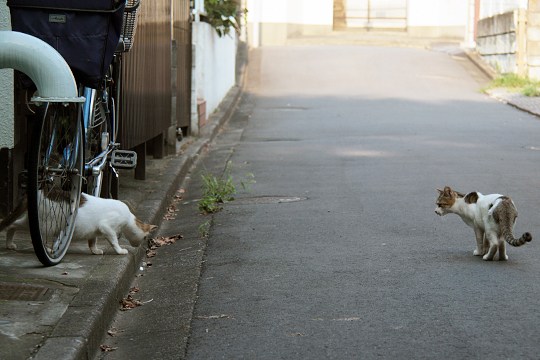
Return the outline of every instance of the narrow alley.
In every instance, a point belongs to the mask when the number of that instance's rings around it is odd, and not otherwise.
[[[116,351],[99,354],[103,359],[146,359],[159,354],[160,358],[217,359],[305,359],[536,358],[540,350],[536,334],[539,330],[538,307],[540,256],[536,250],[540,220],[537,215],[540,135],[539,119],[493,99],[479,91],[488,81],[465,57],[444,47],[431,49],[336,45],[265,47],[251,53],[248,82],[239,108],[193,174],[177,217],[159,230],[162,237],[182,232],[184,239],[158,251],[151,268],[133,282],[140,290],[139,298],[153,301],[130,311],[119,313],[114,323],[116,334],[103,340]],[[439,217],[434,213],[437,190],[447,184],[462,192],[502,193],[513,197],[519,212],[515,233],[532,232],[533,242],[522,247],[508,249],[508,262],[487,262],[473,255],[475,233],[456,216]],[[214,215],[207,240],[199,239],[196,225],[208,219],[196,214],[200,170],[222,171],[229,159],[236,181],[251,172],[257,181]],[[194,270],[185,278],[171,263]]]

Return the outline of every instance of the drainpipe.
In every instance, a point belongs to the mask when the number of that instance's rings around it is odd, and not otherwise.
[[[52,47],[43,41],[35,37],[23,33],[10,31],[0,31],[0,69],[5,68],[11,68],[22,72],[29,76],[37,87],[37,95],[31,99],[35,102],[60,102],[64,103],[75,102],[85,102],[85,97],[79,97],[76,83],[69,66],[60,54]]]

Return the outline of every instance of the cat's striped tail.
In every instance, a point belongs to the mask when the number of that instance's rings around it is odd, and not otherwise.
[[[506,242],[515,247],[523,245],[528,242],[532,241],[532,236],[529,232],[525,232],[520,238],[514,238],[513,234],[511,232],[507,232],[504,235]]]
[[[503,237],[507,243],[514,247],[521,246],[533,239],[529,232],[525,232],[520,238],[515,238],[513,234],[513,228],[518,214],[513,201],[508,197],[502,196],[498,198],[490,211],[496,223],[499,224]]]

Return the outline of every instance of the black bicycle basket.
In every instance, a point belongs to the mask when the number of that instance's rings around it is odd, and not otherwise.
[[[29,34],[41,39],[49,44],[59,52],[70,66],[76,79],[84,85],[94,88],[98,87],[112,61],[114,53],[118,44],[121,31],[125,4],[126,0],[8,0],[6,4],[10,7],[12,30]]]

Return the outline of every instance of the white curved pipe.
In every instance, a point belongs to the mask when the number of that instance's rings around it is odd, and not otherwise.
[[[61,55],[52,47],[45,42],[37,38],[24,33],[9,31],[0,31],[0,68],[10,68],[18,70],[29,76],[35,84],[38,91],[38,95],[32,98],[32,101],[39,102],[84,102],[84,97],[79,97],[75,80],[69,66]]]

